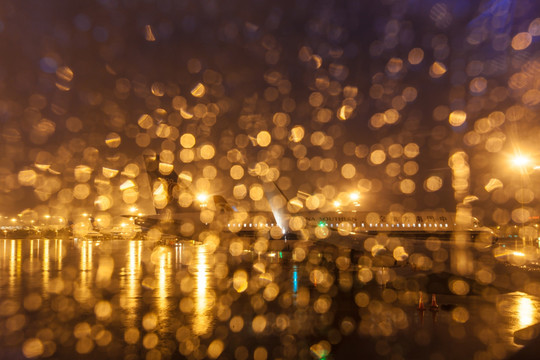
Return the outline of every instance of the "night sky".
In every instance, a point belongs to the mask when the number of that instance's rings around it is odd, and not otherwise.
[[[190,188],[204,189],[256,208],[261,206],[249,191],[263,180],[277,182],[289,197],[304,200],[317,193],[327,203],[351,191],[360,191],[362,210],[407,211],[442,208],[452,211],[460,201],[472,204],[473,214],[486,223],[507,224],[538,214],[538,176],[530,166],[523,175],[508,160],[518,150],[538,159],[540,131],[537,112],[540,102],[539,61],[540,6],[533,1],[250,1],[1,1],[0,13],[0,214],[13,214],[28,208],[39,214],[61,214],[67,218],[80,211],[118,211],[131,203],[117,188],[131,177],[125,169],[141,155],[161,154],[162,173],[188,174]],[[196,144],[189,144],[184,134],[192,134]],[[109,199],[103,206],[99,196]]]

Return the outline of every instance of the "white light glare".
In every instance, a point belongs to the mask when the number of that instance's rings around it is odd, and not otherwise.
[[[196,197],[199,202],[201,203],[205,203],[208,199],[208,194],[204,193],[199,193]]]
[[[358,201],[360,197],[360,196],[358,192],[351,192],[349,196],[351,201]]]

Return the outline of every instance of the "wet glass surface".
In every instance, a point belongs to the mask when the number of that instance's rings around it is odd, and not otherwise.
[[[540,293],[540,1],[536,0],[99,0],[0,0],[0,359],[60,358],[181,359],[377,359],[505,359],[540,350],[538,300]]]

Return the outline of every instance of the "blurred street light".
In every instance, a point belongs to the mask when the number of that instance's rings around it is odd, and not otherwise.
[[[360,206],[359,199],[360,201],[360,195],[359,193],[355,191],[356,192],[351,192],[349,195],[349,197],[353,205],[356,207]]]
[[[199,203],[201,207],[206,207],[209,196],[207,193],[200,193],[196,195],[196,198]]]
[[[524,176],[528,173],[527,168],[531,162],[531,158],[527,155],[523,154],[519,150],[511,159],[512,163],[515,167],[519,168],[520,172],[520,187],[521,195],[522,197],[525,190],[524,180]],[[521,232],[520,236],[522,239],[524,245],[526,245],[526,239],[524,235],[524,226],[528,219],[525,219],[525,211],[523,199],[519,201],[521,204],[521,227],[520,232]]]
[[[522,154],[516,154],[512,159],[512,163],[514,166],[519,168],[522,174],[526,173],[527,167],[531,162],[531,158],[527,156]]]

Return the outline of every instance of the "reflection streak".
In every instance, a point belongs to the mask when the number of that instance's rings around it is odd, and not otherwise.
[[[83,240],[81,244],[80,267],[80,291],[79,298],[82,303],[89,299],[90,295],[90,288],[93,257],[92,251],[93,249],[93,242],[89,240]]]
[[[47,297],[49,292],[50,268],[50,251],[49,246],[50,240],[48,239],[44,239],[43,242],[43,257],[42,264],[43,290],[43,294],[46,298]]]
[[[127,256],[127,262],[125,272],[122,285],[123,290],[122,305],[126,313],[124,320],[124,325],[127,327],[135,327],[137,324],[139,301],[141,289],[139,281],[141,276],[140,271],[141,260],[142,242],[133,240],[129,244],[129,248]]]
[[[61,239],[56,239],[55,242],[55,247],[56,249],[55,254],[57,262],[57,270],[60,271],[62,270],[63,252],[63,240]]]
[[[10,245],[10,253],[8,271],[8,294],[13,297],[16,290],[16,264],[17,266],[16,259],[16,240],[11,240]]]
[[[155,277],[157,281],[157,288],[155,292],[154,306],[155,305],[158,318],[159,330],[163,336],[169,329],[168,324],[171,322],[172,312],[175,308],[172,299],[172,284],[173,282],[171,278],[172,270],[172,264],[171,249],[169,248],[163,247],[158,249],[159,253],[158,258],[158,263],[155,269]]]
[[[538,298],[527,294],[523,292],[515,292],[498,296],[497,305],[499,313],[508,321],[507,325],[501,329],[504,337],[508,337],[509,343],[515,345],[514,340],[514,332],[529,327],[540,320],[540,314],[537,310],[539,303]]]
[[[201,335],[206,333],[210,330],[212,322],[211,310],[213,306],[212,295],[209,290],[209,285],[210,267],[207,249],[205,246],[198,246],[194,260],[195,271],[194,276],[196,281],[194,291],[195,304],[193,324],[193,332],[197,335]]]
[[[533,307],[533,302],[531,298],[527,296],[522,296],[518,298],[516,306],[516,311],[519,325],[520,329],[531,325],[534,323],[534,317],[536,310],[534,306]]]

